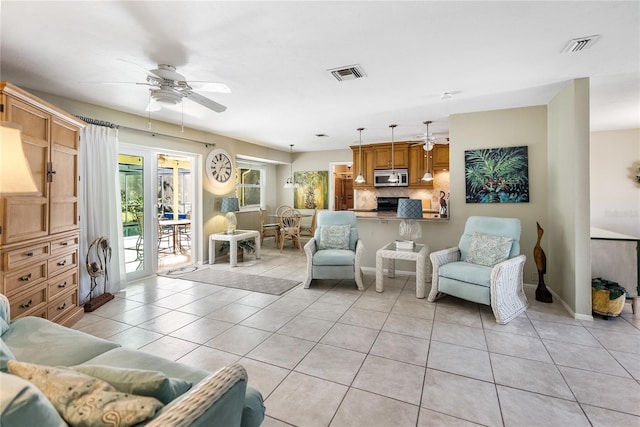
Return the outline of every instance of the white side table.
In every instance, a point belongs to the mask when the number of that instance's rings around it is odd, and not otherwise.
[[[391,242],[376,252],[376,292],[383,292],[384,288],[384,259],[388,259],[388,277],[395,277],[395,260],[408,260],[416,262],[416,298],[425,298],[425,282],[430,264],[428,255],[429,249],[427,245],[420,244],[416,244],[413,249],[403,250],[397,250],[395,242]]]
[[[215,241],[226,241],[230,242],[230,265],[234,267],[237,266],[237,241],[252,238],[255,240],[255,253],[256,259],[260,259],[260,232],[255,230],[236,230],[234,234],[218,233],[209,235],[209,264],[215,264]]]

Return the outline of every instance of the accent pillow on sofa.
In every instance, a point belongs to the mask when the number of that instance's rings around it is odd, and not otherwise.
[[[2,393],[0,393],[0,426],[32,426],[63,427],[67,425],[47,398],[35,385],[17,376],[5,373],[0,373],[0,383],[2,386]]]
[[[67,423],[72,426],[115,427],[133,426],[155,415],[156,411],[163,407],[162,403],[155,398],[138,396],[119,392],[112,386],[102,380],[91,377],[71,369],[59,368],[31,364],[12,360],[8,362],[9,372],[33,383],[49,400]]]
[[[326,225],[321,227],[320,240],[318,247],[320,249],[349,249],[349,242],[351,229],[351,225]]]
[[[471,242],[465,262],[492,267],[497,264],[508,259],[512,244],[513,239],[508,237],[498,236],[485,234],[474,232],[472,236]]]
[[[166,404],[172,401],[177,397],[183,394],[191,388],[192,383],[176,378],[170,378],[161,372],[149,370],[119,368],[102,365],[79,365],[71,368],[71,369],[104,381],[115,387],[118,392],[129,393],[141,396],[153,397]]]

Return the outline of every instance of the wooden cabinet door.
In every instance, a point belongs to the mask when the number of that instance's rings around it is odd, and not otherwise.
[[[362,165],[360,165],[360,156],[358,147],[352,147],[353,153],[353,162],[354,180],[353,185],[354,189],[373,187],[373,152],[371,148],[362,146]],[[358,173],[361,173],[365,179],[365,183],[359,184],[355,182],[355,177],[357,177]]]
[[[5,112],[1,120],[13,122],[22,126],[23,149],[38,189],[42,195],[38,196],[18,197],[8,197],[0,200],[0,211],[2,222],[2,232],[0,236],[2,243],[6,244],[46,236],[48,232],[48,200],[47,165],[50,159],[49,138],[51,115],[11,97],[5,96]]]
[[[395,143],[393,152],[394,158],[394,162],[393,164],[394,168],[409,168],[409,152],[408,148],[409,148],[407,143]]]
[[[433,154],[433,170],[449,170],[449,146],[442,144],[436,144],[432,150]]]
[[[391,168],[391,146],[386,144],[382,145],[372,148],[373,160],[373,169],[386,169]]]
[[[51,166],[52,170],[50,188],[50,224],[49,228],[51,234],[74,230],[79,227],[78,218],[78,181],[79,131],[77,127],[54,118],[52,125],[51,156]]]

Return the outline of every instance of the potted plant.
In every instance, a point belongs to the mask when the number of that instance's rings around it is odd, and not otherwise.
[[[606,319],[610,316],[618,316],[622,312],[626,298],[627,292],[625,288],[614,282],[605,279],[599,278],[592,279],[592,308],[593,312],[602,316]]]
[[[242,240],[238,240],[237,243],[238,252],[237,253],[237,262],[243,261],[243,255],[245,251],[248,253],[255,253],[255,239],[244,239]],[[220,246],[219,252],[222,254],[226,254],[228,259],[229,256],[230,242],[228,241],[223,241]]]

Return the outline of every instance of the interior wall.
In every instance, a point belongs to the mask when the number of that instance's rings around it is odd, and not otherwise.
[[[451,214],[446,237],[432,246],[435,248],[456,246],[467,218],[472,215],[520,218],[522,227],[521,238],[521,253],[527,256],[524,271],[524,282],[529,283],[537,283],[537,270],[533,257],[533,251],[537,238],[536,221],[546,230],[549,228],[547,192],[547,180],[546,165],[548,156],[547,139],[547,106],[535,106],[530,107],[450,115],[450,178],[451,192],[449,204]],[[489,148],[510,147],[515,146],[528,146],[530,202],[526,203],[484,204],[473,204],[464,202],[466,193],[464,155],[466,150]],[[542,245],[546,252],[550,241],[543,238]]]
[[[549,182],[548,188],[549,218],[552,220],[548,228],[547,273],[548,278],[546,282],[576,315],[591,318],[590,268],[589,155],[589,79],[572,80],[548,105],[548,124],[549,129],[548,144],[550,154],[548,160],[547,170]]]
[[[640,236],[640,184],[636,178],[640,168],[640,128],[623,130],[592,132],[590,147],[590,216],[591,226],[633,236]]]

